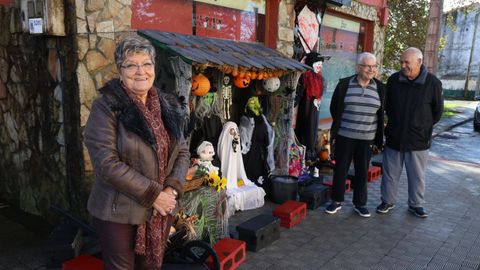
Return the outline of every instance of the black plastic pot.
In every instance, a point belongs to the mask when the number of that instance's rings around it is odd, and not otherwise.
[[[298,185],[298,181],[297,177],[286,175],[279,175],[275,176],[270,176],[270,198],[273,203],[281,204],[289,200],[296,200],[297,198]]]

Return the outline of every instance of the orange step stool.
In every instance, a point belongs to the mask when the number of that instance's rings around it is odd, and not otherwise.
[[[381,174],[381,168],[376,166],[370,166],[368,170],[368,173],[367,178],[368,182],[372,182],[380,178]]]
[[[273,211],[273,215],[280,218],[281,222],[280,224],[282,227],[291,228],[301,222],[301,220],[306,218],[306,214],[307,210],[306,211],[307,204],[304,202],[299,202],[290,200],[277,207]]]
[[[95,257],[88,255],[81,255],[79,256],[74,258],[67,261],[63,262],[62,266],[62,270],[87,270],[85,269],[92,270],[103,270],[104,268],[103,262],[99,259]]]
[[[246,257],[246,242],[240,240],[229,238],[223,238],[215,244],[214,249],[219,259],[220,266],[220,270],[231,270],[236,269],[239,265],[245,261]],[[213,267],[213,262],[210,256],[207,260],[210,269],[214,268]]]

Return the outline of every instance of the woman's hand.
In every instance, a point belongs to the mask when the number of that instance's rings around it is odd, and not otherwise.
[[[175,208],[176,204],[176,197],[170,189],[172,189],[171,187],[167,187],[162,191],[160,193],[153,204],[154,210],[155,210],[163,216],[165,216],[168,214]],[[155,211],[154,212],[155,215]]]

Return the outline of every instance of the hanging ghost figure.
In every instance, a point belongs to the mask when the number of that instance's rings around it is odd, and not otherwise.
[[[217,150],[221,163],[221,175],[227,178],[227,214],[229,215],[233,214],[235,210],[245,210],[257,208],[263,206],[264,202],[265,191],[248,179],[245,170],[242,155],[240,137],[238,126],[233,122],[230,121],[225,123],[221,132]]]

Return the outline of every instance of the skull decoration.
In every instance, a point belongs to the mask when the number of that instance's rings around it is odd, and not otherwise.
[[[223,77],[223,85],[226,86],[230,84],[230,76],[227,75]]]
[[[273,77],[268,79],[263,80],[263,88],[269,92],[274,92],[279,89],[280,85],[280,79],[277,77]]]

